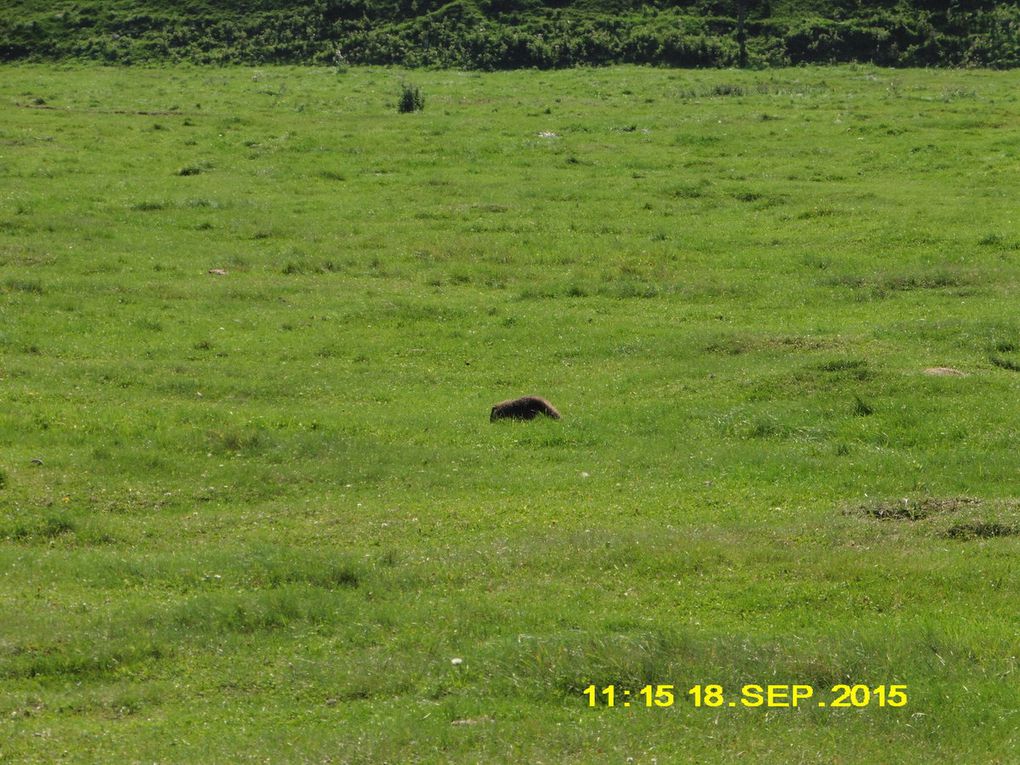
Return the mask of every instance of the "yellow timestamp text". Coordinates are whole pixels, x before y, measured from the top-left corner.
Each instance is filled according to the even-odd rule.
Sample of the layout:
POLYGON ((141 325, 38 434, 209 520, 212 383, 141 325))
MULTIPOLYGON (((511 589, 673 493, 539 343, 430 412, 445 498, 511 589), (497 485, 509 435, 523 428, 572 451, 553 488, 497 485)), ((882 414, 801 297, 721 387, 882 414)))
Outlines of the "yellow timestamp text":
MULTIPOLYGON (((808 684, 745 684, 731 691, 718 684, 699 684, 692 687, 679 697, 696 707, 719 708, 794 708, 811 705, 824 708, 904 707, 908 702, 907 684, 880 685, 854 684, 837 684, 820 692, 808 684)), ((641 706, 652 708, 664 708, 674 706, 678 701, 676 686, 671 684, 649 684, 635 690, 609 685, 601 686, 591 684, 581 692, 587 697, 588 706, 624 707, 641 706)))

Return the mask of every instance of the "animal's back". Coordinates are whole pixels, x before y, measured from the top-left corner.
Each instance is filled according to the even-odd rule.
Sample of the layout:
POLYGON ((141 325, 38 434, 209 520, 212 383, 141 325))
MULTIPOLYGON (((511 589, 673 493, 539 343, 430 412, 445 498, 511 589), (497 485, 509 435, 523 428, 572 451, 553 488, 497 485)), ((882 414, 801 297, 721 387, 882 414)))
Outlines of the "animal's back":
POLYGON ((560 419, 561 415, 552 404, 543 398, 535 396, 527 396, 501 402, 492 407, 490 421, 501 419, 531 420, 541 413, 554 419, 560 419))

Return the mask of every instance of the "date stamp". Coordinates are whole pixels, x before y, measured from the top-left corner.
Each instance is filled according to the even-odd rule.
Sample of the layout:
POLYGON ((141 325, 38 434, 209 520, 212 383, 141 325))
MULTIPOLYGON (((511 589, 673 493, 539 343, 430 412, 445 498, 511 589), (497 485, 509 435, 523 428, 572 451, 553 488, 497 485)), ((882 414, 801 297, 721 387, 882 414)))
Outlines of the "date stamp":
POLYGON ((581 692, 588 700, 588 706, 668 708, 686 700, 695 707, 716 708, 795 708, 813 705, 822 708, 904 707, 908 704, 907 684, 882 685, 852 684, 837 684, 821 690, 807 684, 745 684, 737 688, 729 689, 717 684, 696 684, 679 697, 674 684, 649 684, 635 690, 609 685, 601 686, 591 684, 581 692))

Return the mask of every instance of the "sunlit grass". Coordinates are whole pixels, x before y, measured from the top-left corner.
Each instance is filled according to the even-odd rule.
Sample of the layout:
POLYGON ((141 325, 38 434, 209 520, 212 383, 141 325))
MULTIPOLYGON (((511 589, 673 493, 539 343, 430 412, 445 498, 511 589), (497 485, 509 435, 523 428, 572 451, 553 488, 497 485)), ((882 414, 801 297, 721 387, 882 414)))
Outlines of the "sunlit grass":
POLYGON ((402 72, 391 70, 5 67, 0 82, 0 385, 0 756, 19 761, 560 761, 756 761, 1007 762, 1015 748, 1017 465, 1014 455, 1020 328, 1015 312, 1020 236, 1015 223, 1018 100, 1009 73, 889 71, 867 68, 702 72, 625 68, 495 74, 415 72, 427 108, 398 114, 402 72), (908 684, 911 702, 904 709, 694 709, 686 688, 711 683, 908 684), (586 708, 588 684, 676 683, 680 703, 668 710, 586 708), (491 404, 525 393, 548 397, 564 419, 489 423, 491 404))

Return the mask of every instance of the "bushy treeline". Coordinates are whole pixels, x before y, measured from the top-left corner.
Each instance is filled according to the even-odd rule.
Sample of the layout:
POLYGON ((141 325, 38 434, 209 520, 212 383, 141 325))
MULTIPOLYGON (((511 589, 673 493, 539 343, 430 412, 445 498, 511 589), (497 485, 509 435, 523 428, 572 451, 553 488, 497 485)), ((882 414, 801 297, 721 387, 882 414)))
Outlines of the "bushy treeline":
POLYGON ((528 0, 359 0, 220 2, 195 0, 173 3, 119 1, 27 4, 0 10, 0 57, 4 60, 86 59, 122 63, 187 60, 202 63, 333 63, 338 49, 344 62, 493 69, 527 67, 551 68, 587 64, 638 63, 683 66, 733 66, 741 63, 740 39, 746 40, 746 60, 751 66, 860 61, 892 66, 947 65, 1013 67, 1020 65, 1020 6, 1016 3, 951 0, 920 3, 739 0, 637 3, 620 0, 539 3, 528 0))

